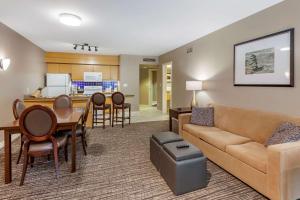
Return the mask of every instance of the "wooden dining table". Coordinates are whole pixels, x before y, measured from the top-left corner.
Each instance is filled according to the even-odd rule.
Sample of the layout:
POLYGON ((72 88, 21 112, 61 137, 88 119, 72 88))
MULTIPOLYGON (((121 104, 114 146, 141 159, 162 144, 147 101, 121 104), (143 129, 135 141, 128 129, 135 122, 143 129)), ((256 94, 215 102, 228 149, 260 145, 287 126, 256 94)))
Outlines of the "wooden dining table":
MULTIPOLYGON (((72 149, 71 153, 72 155, 71 162, 71 171, 72 173, 76 171, 76 129, 78 124, 82 119, 84 113, 84 109, 82 108, 71 108, 67 109, 61 109, 53 110, 57 118, 57 130, 72 130, 72 140, 71 138, 72 145, 72 149)), ((11 183, 12 179, 12 161, 11 156, 12 158, 11 149, 11 135, 14 134, 21 133, 18 119, 14 121, 8 122, 0 122, 0 131, 3 130, 4 132, 4 172, 5 184, 11 183)))

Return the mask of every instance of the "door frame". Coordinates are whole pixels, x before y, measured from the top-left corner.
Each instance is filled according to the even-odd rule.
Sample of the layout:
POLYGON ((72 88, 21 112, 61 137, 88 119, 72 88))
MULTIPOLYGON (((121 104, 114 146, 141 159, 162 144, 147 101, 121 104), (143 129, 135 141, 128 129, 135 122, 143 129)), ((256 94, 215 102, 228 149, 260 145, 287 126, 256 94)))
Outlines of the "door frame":
MULTIPOLYGON (((167 80, 166 76, 167 72, 167 66, 170 65, 171 65, 171 81, 172 83, 173 75, 173 64, 171 60, 170 62, 169 62, 162 64, 162 112, 164 113, 168 113, 167 106, 167 97, 166 92, 167 80)), ((172 105, 172 93, 171 91, 170 104, 170 108, 172 105)))

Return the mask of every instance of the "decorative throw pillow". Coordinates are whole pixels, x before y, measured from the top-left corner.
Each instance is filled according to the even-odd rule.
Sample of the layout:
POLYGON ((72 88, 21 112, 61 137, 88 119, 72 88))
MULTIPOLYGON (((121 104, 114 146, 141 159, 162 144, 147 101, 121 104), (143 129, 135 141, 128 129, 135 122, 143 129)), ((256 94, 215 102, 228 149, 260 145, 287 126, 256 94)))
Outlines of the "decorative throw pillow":
POLYGON ((202 126, 207 126, 211 127, 214 126, 214 108, 212 107, 193 107, 192 109, 191 124, 194 124, 202 126))
POLYGON ((284 122, 286 123, 283 123, 278 127, 270 138, 266 141, 265 145, 267 146, 271 145, 284 143, 293 142, 300 140, 300 127, 295 125, 294 124, 289 122, 284 122))

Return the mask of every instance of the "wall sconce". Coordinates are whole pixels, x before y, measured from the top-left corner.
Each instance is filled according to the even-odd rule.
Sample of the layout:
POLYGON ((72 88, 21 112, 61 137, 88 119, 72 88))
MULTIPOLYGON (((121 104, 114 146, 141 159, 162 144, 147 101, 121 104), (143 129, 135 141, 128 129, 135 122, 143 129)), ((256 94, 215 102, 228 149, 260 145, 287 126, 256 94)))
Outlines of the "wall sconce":
POLYGON ((10 64, 10 59, 8 58, 3 58, 5 59, 0 59, 0 71, 6 71, 8 68, 10 64))

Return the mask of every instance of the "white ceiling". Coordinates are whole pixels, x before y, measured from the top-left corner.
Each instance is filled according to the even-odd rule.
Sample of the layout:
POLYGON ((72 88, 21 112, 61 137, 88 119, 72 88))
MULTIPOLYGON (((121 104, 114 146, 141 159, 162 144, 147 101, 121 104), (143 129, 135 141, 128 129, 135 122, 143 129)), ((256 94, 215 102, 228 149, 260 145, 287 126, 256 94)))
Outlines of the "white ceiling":
POLYGON ((72 43, 89 43, 92 45, 98 45, 101 54, 124 54, 147 55, 159 55, 185 44, 232 23, 282 1, 283 0, 25 0, 0 0, 0 21, 13 29, 46 51, 52 51, 75 52, 72 48, 72 43), (81 16, 83 20, 82 26, 78 27, 70 27, 60 24, 58 20, 58 15, 64 12, 68 12, 81 16))

